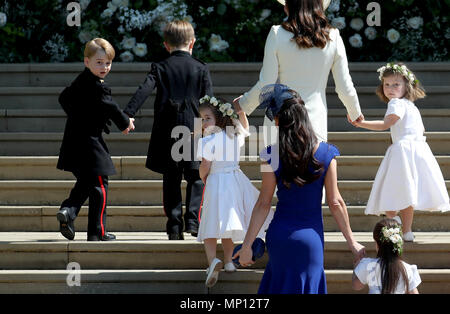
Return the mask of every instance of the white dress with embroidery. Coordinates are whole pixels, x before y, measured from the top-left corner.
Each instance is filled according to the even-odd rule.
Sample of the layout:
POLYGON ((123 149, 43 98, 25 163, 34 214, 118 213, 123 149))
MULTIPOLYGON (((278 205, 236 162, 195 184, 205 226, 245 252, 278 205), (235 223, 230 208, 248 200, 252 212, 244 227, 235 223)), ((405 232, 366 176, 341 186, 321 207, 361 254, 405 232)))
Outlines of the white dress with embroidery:
POLYGON ((449 196, 441 170, 423 134, 424 128, 420 113, 414 103, 404 98, 400 99, 395 98, 388 102, 388 108, 385 116, 393 114, 400 118, 391 128, 392 145, 388 148, 377 172, 366 208, 365 213, 378 215, 383 214, 387 211, 398 211, 411 206, 416 210, 429 211, 446 211, 450 210, 449 196))
MULTIPOLYGON (((259 192, 239 167, 240 151, 245 143, 245 138, 250 133, 229 136, 223 130, 222 132, 214 133, 199 140, 197 152, 197 158, 201 160, 203 158, 212 162, 203 193, 202 204, 199 215, 200 219, 199 232, 198 231, 197 241, 201 242, 205 239, 210 238, 222 239, 227 238, 231 238, 233 242, 243 241, 249 225, 253 208, 259 196, 259 192)), ((258 237, 265 239, 265 231, 273 216, 273 210, 270 211, 265 223, 259 232, 258 237)))

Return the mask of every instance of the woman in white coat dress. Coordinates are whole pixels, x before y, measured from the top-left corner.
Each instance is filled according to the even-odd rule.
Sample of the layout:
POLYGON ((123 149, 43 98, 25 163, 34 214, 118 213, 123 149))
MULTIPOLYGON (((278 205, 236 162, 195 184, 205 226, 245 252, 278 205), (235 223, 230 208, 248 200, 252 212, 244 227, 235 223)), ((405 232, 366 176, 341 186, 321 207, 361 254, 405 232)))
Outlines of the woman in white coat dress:
MULTIPOLYGON (((331 27, 325 15, 324 11, 328 6, 331 0, 277 0, 285 5, 284 9, 289 18, 281 25, 272 26, 266 41, 264 58, 259 80, 250 90, 234 100, 234 104, 237 111, 242 110, 250 115, 258 106, 260 91, 265 85, 272 84, 277 82, 288 86, 299 93, 304 101, 315 132, 320 141, 327 141, 327 115, 326 88, 329 74, 331 69, 335 83, 337 95, 347 109, 349 120, 354 121, 360 121, 363 117, 360 107, 358 97, 349 73, 348 64, 345 47, 338 29, 331 27)), ((268 125, 266 118, 264 125, 268 125)))

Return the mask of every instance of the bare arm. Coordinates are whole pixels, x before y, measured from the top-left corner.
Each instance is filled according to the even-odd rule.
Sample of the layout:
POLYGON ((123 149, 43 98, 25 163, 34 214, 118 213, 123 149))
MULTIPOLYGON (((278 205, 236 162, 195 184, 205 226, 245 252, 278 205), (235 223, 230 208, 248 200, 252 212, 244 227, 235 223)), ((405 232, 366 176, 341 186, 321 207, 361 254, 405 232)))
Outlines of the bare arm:
POLYGON ((333 216, 345 238, 349 247, 354 255, 356 261, 358 261, 365 256, 365 247, 360 244, 354 239, 352 231, 350 225, 348 213, 345 203, 339 191, 337 183, 337 163, 335 159, 333 159, 330 164, 325 177, 325 184, 327 201, 331 212, 333 216))
POLYGON ((249 226, 242 247, 233 257, 233 259, 240 255, 240 264, 244 266, 255 263, 252 260, 252 251, 251 247, 265 221, 271 208, 272 200, 276 185, 276 178, 274 172, 262 172, 262 184, 259 197, 253 209, 249 226))
POLYGON ((206 180, 209 173, 212 162, 204 158, 203 157, 199 168, 199 173, 200 177, 205 184, 206 182, 206 180))
POLYGON ((353 272, 352 279, 352 286, 353 290, 358 290, 356 291, 362 290, 365 286, 358 278, 355 273, 356 272, 353 272))
POLYGON ((392 114, 385 116, 384 120, 369 121, 365 120, 359 121, 360 122, 356 121, 354 123, 355 126, 375 131, 384 131, 388 129, 393 125, 400 119, 397 115, 393 114, 392 114))

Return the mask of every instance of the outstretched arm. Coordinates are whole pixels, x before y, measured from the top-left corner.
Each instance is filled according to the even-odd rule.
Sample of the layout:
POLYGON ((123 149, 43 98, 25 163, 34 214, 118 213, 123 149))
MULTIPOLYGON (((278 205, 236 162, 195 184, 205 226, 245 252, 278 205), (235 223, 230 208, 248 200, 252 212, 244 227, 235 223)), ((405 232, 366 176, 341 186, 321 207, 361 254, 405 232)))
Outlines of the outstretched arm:
POLYGON ((150 72, 147 76, 143 83, 139 86, 135 93, 130 100, 124 111, 128 116, 133 117, 135 116, 137 112, 142 106, 148 97, 150 96, 154 89, 156 84, 156 72, 157 72, 156 68, 153 64, 150 72))
POLYGON ((384 131, 388 129, 393 125, 400 119, 397 115, 393 114, 392 114, 385 116, 384 120, 369 121, 365 120, 360 121, 356 121, 352 124, 358 127, 363 128, 370 130, 377 131, 384 131))

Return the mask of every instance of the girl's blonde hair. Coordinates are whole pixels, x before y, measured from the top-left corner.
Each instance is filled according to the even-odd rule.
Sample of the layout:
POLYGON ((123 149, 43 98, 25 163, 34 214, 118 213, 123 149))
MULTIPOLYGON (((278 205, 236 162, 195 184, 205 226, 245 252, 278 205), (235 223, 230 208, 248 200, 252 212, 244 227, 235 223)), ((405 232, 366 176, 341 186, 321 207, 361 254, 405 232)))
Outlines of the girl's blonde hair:
POLYGON ((102 38, 95 38, 85 44, 84 57, 90 58, 91 57, 97 53, 97 51, 102 50, 104 51, 109 60, 113 60, 115 56, 115 51, 112 45, 106 40, 102 38))
POLYGON ((403 97, 413 102, 419 99, 426 97, 426 93, 421 84, 417 79, 415 75, 408 69, 404 63, 399 62, 397 63, 389 63, 388 65, 378 69, 379 73, 381 70, 380 77, 381 84, 376 88, 376 93, 380 100, 388 104, 389 100, 384 94, 383 88, 384 82, 384 78, 394 75, 401 75, 405 83, 406 87, 405 95, 403 97), (402 68, 407 70, 400 71, 396 69, 402 68), (405 76, 407 75, 412 76, 412 77, 405 76))

